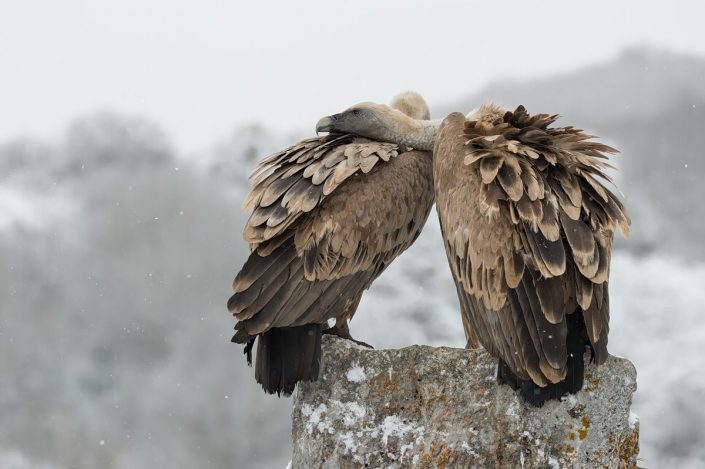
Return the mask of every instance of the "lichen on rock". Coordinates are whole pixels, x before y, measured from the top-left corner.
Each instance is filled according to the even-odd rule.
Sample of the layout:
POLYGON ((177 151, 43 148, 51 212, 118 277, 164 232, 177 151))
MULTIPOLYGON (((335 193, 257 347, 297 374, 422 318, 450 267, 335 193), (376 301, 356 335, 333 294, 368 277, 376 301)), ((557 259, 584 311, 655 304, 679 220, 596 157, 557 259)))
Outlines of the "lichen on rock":
POLYGON ((548 467, 635 467, 638 450, 639 421, 630 411, 632 395, 636 389, 636 370, 627 359, 612 357, 601 367, 588 366, 584 391, 550 403, 539 409, 526 405, 512 388, 495 384, 495 360, 484 351, 416 346, 393 350, 371 350, 334 337, 324 337, 322 370, 318 382, 300 383, 294 395, 293 424, 293 468, 338 468, 368 467, 372 468, 461 467, 541 468, 548 467))

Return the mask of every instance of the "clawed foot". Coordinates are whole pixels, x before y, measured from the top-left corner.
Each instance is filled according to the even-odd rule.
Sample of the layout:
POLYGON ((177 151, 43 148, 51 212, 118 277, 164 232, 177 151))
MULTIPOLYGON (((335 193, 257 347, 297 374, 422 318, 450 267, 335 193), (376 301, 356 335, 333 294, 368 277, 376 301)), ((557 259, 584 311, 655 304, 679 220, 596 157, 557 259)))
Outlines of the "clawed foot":
POLYGON ((336 336, 345 339, 349 340, 359 345, 363 346, 367 348, 373 349, 372 346, 364 342, 353 339, 346 324, 344 326, 340 326, 337 322, 336 325, 330 328, 324 329, 322 333, 336 336))

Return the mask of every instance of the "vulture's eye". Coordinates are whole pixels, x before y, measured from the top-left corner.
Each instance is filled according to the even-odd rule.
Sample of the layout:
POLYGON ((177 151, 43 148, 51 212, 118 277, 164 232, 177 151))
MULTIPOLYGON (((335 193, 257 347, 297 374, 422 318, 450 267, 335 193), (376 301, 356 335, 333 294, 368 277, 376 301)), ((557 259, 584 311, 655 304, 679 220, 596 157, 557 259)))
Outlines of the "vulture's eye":
POLYGON ((350 111, 353 116, 357 116, 360 115, 361 111, 358 109, 354 109, 350 111))

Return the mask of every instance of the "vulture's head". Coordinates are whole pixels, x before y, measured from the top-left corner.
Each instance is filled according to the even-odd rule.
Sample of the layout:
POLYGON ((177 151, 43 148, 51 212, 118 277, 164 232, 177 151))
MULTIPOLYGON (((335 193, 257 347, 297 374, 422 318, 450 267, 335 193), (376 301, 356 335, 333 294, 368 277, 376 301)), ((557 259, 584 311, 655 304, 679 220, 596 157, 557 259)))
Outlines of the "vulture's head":
POLYGON ((430 115, 428 107, 425 101, 417 92, 405 92, 395 97, 389 105, 366 102, 357 104, 340 113, 324 117, 318 121, 315 132, 332 132, 353 134, 384 141, 388 141, 391 135, 399 134, 399 130, 414 120, 423 119, 429 119, 430 115))

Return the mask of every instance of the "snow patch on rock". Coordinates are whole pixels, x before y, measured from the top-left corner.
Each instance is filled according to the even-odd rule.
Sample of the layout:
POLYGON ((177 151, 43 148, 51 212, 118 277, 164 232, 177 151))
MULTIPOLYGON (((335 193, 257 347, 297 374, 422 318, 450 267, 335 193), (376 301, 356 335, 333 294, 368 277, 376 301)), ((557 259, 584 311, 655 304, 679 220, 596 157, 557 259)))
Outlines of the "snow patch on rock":
POLYGON ((357 383, 364 381, 366 379, 365 368, 354 362, 353 365, 346 373, 346 377, 349 381, 357 383))
POLYGON ((632 430, 636 427, 639 422, 639 418, 637 414, 631 411, 630 411, 628 420, 629 426, 632 430))

